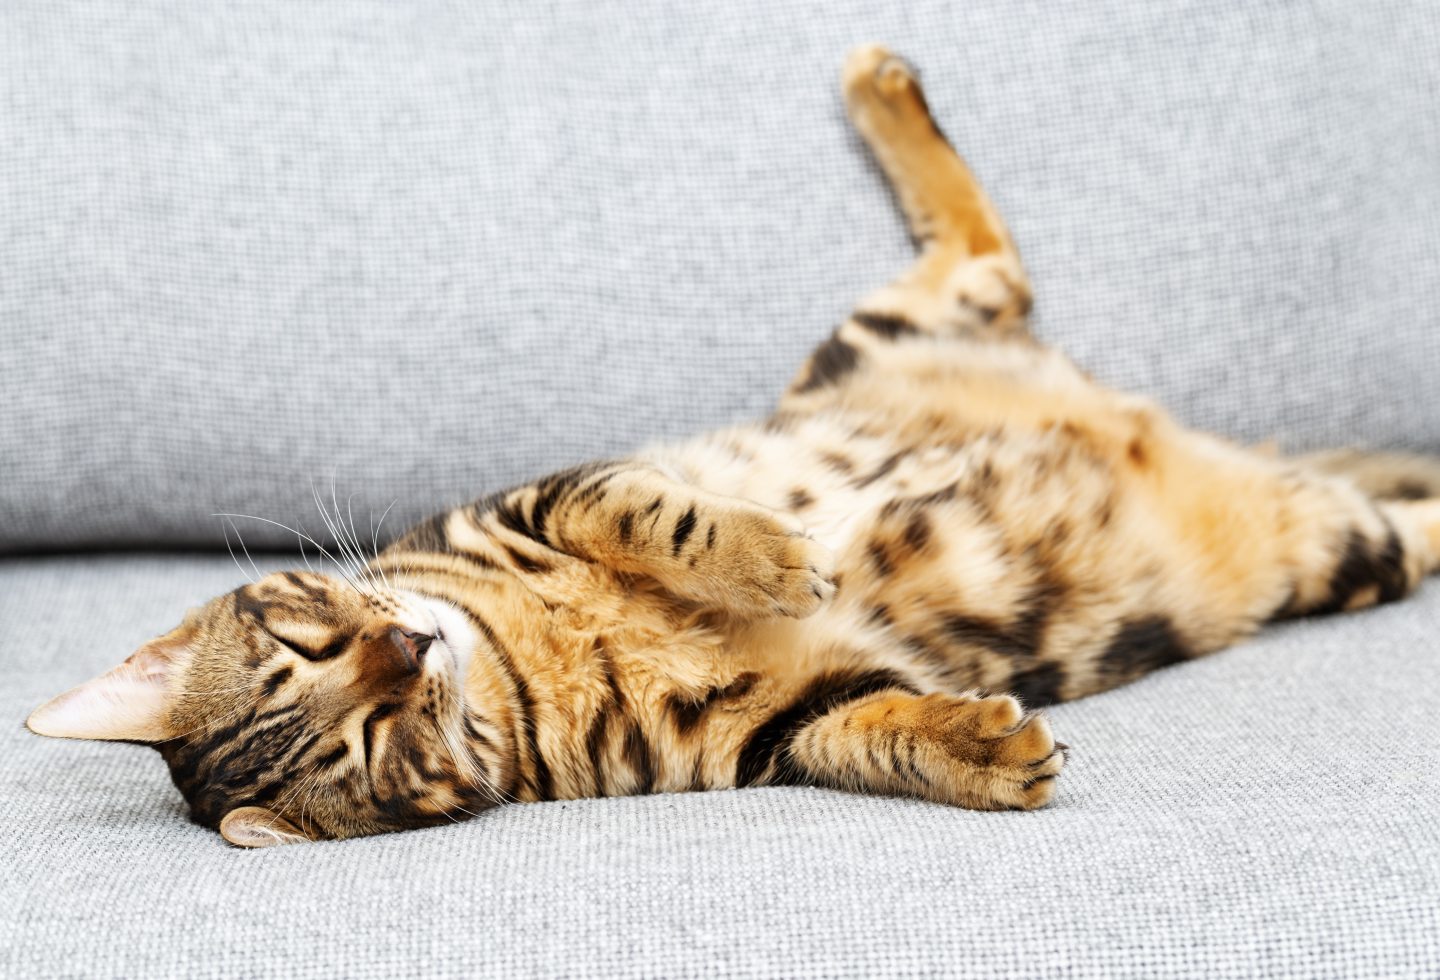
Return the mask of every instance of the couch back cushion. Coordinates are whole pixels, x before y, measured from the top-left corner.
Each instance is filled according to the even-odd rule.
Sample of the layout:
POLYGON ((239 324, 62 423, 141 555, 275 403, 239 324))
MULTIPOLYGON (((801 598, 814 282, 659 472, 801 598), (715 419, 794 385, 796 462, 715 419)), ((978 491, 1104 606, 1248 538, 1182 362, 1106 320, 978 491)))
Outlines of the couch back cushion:
MULTIPOLYGON (((223 547, 221 512, 321 529, 312 493, 347 504, 361 533, 393 502, 386 528, 569 463, 764 413, 804 356, 860 294, 901 270, 912 253, 887 192, 844 119, 836 89, 842 55, 857 41, 884 40, 920 65, 937 116, 988 186, 1013 227, 1038 289, 1037 330, 1107 382, 1157 395, 1190 424, 1297 448, 1352 443, 1440 450, 1440 112, 1440 5, 1334 0, 1277 4, 936 0, 889 6, 858 0, 809 3, 576 0, 523 9, 509 4, 146 0, 121 5, 24 1, 0 5, 0 332, 0 551, 134 545, 223 547)), ((243 522, 251 547, 294 544, 278 526, 243 522)))

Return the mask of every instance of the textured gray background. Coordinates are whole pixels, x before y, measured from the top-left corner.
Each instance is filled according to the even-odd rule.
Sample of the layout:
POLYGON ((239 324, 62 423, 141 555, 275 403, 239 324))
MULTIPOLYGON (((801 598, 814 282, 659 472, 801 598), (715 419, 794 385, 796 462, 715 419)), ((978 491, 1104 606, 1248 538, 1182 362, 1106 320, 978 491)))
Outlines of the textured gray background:
MULTIPOLYGON (((909 250, 883 188, 840 116, 834 76, 849 44, 884 39, 920 62, 937 112, 1009 215, 1038 283, 1042 330, 1110 381, 1163 395, 1190 422, 1299 447, 1355 442, 1440 449, 1440 261, 1440 6, 1424 3, 1039 2, 738 4, 589 3, 77 3, 7 0, 0 21, 0 549, 219 543, 214 511, 237 510, 314 525, 310 484, 355 492, 359 518, 399 497, 398 521, 566 462, 763 411, 801 356, 863 290, 901 267, 909 250)), ((613 975, 1434 976, 1440 973, 1439 586, 1404 606, 1273 630, 1247 646, 1053 712, 1075 755, 1055 806, 1035 814, 983 814, 815 791, 771 790, 509 808, 464 826, 341 844, 241 854, 188 823, 158 758, 147 748, 37 740, 18 726, 32 705, 114 663, 193 604, 241 581, 228 556, 0 559, 0 975, 223 977, 613 975)))
POLYGON ((1271 630, 1254 643, 1052 712, 1057 734, 1075 749, 1055 805, 1033 814, 988 814, 813 790, 760 790, 506 808, 464 825, 358 841, 242 853, 187 822, 158 754, 144 747, 36 739, 13 723, 38 701, 107 667, 196 602, 242 581, 227 556, 0 561, 0 622, 46 625, 0 647, 0 783, 0 976, 308 977, 520 976, 529 974, 851 976, 903 973, 956 976, 1141 977, 1184 976, 1433 977, 1440 973, 1440 734, 1433 715, 1440 674, 1440 582, 1406 605, 1271 630))
MULTIPOLYGON (((805 353, 859 294, 902 268, 910 250, 882 185, 844 121, 835 87, 843 52, 857 41, 885 40, 920 64, 938 116, 1000 201, 1037 280, 1041 331, 1111 382, 1160 394, 1190 423, 1302 447, 1348 442, 1440 449, 1440 290, 1440 4, 1395 0, 1268 3, 978 0, 909 3, 615 0, 546 3, 258 2, 6 0, 0 21, 0 550, 124 544, 220 544, 219 510, 316 525, 310 485, 353 493, 359 524, 395 500, 394 525, 563 464, 764 412, 805 353)), ((260 524, 246 530, 252 543, 290 543, 260 524)))

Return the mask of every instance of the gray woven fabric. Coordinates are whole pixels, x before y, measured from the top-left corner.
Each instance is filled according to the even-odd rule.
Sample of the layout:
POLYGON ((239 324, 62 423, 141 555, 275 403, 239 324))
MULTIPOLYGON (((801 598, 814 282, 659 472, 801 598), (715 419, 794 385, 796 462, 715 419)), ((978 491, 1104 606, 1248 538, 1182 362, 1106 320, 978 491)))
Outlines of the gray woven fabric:
MULTIPOLYGON (((0 550, 103 544, 221 543, 215 512, 239 511, 316 528, 310 486, 352 492, 359 525, 397 499, 391 525, 573 461, 763 412, 807 351, 860 294, 901 269, 910 251, 884 187, 844 122, 835 88, 839 62, 852 43, 883 39, 921 65, 937 113, 1008 215, 1037 282, 1041 331, 1111 382, 1160 395, 1191 423, 1302 448, 1348 442, 1440 449, 1440 399, 1431 397, 1440 360, 1440 112, 1440 5, 1393 0, 1273 3, 984 0, 957 2, 572 0, 550 3, 249 2, 7 0, 0 16, 0 550)), ((256 523, 246 537, 279 545, 286 535, 256 523)))
POLYGON ((1057 734, 1075 748, 1056 803, 1037 813, 981 814, 916 803, 785 788, 504 808, 465 825, 350 842, 244 852, 187 823, 159 756, 145 747, 37 739, 14 724, 37 701, 110 665, 194 603, 240 581, 230 559, 157 557, 24 560, 1 563, 0 718, 0 875, 0 976, 507 977, 541 974, 761 976, 910 975, 1096 977, 1228 976, 1415 977, 1440 974, 1440 726, 1434 725, 1440 582, 1402 606, 1276 628, 1244 647, 1157 674, 1139 684, 1052 711, 1057 734))

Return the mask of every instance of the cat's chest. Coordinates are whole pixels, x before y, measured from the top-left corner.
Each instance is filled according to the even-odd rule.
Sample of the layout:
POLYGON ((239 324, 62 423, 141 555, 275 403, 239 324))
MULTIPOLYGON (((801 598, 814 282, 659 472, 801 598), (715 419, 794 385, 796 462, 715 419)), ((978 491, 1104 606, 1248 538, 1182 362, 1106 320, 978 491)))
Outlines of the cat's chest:
POLYGON ((723 431, 665 451, 667 463, 681 467, 685 479, 712 492, 751 500, 771 508, 796 514, 815 538, 838 551, 860 534, 882 508, 895 499, 939 492, 964 478, 968 470, 982 463, 985 447, 963 443, 910 445, 895 439, 861 433, 841 415, 805 419, 784 427, 752 426, 723 431))

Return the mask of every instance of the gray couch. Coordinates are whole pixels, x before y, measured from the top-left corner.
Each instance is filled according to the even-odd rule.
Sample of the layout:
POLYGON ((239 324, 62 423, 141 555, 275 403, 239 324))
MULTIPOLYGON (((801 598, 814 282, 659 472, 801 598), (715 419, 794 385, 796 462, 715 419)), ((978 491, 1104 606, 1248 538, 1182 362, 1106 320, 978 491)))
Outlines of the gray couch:
MULTIPOLYGON (((34 703, 113 664, 196 602, 241 582, 216 512, 318 527, 311 487, 349 502, 362 531, 394 502, 384 529, 563 464, 764 412, 796 364, 857 296, 903 267, 910 250, 878 176, 845 126, 835 89, 839 61, 852 43, 882 39, 920 64, 936 113, 1008 215, 1038 287, 1038 330, 1108 382, 1160 396, 1191 424, 1295 449, 1354 443, 1440 452, 1440 111, 1440 5, 1382 0, 1284 3, 974 0, 896 4, 580 0, 552 3, 257 2, 0 3, 0 666, 0 976, 646 975, 1433 976, 1440 972, 1439 582, 1401 606, 1270 629, 1252 643, 1052 713, 1074 756, 1055 805, 1035 814, 984 814, 814 790, 782 789, 511 807, 464 825, 379 839, 241 853, 190 823, 157 755, 144 747, 40 741, 19 726, 34 703)), ((235 519, 260 565, 295 561, 294 537, 263 521, 235 519)))

